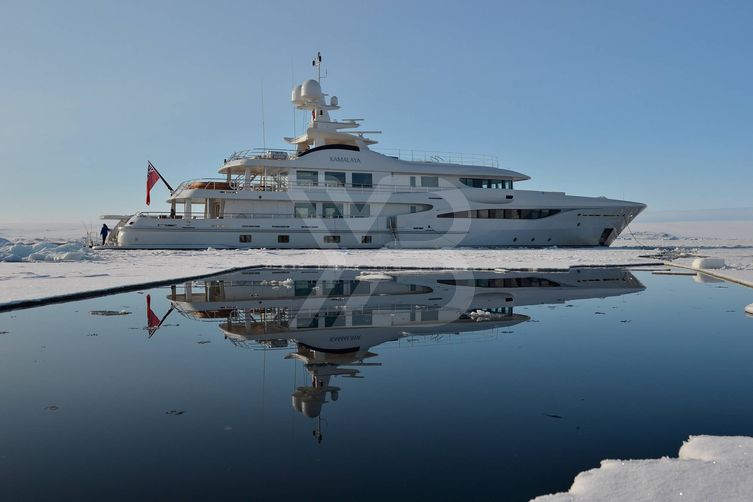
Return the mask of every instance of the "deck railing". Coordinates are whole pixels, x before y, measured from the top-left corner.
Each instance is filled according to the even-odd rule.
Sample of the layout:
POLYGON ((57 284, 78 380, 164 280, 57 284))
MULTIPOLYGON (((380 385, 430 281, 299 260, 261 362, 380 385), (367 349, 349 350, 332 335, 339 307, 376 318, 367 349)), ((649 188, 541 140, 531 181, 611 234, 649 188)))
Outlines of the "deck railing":
POLYGON ((213 216, 207 217, 202 213, 193 214, 190 218, 181 213, 173 215, 168 212, 139 212, 137 216, 163 220, 212 220, 221 221, 224 219, 256 219, 260 218, 269 219, 285 219, 308 220, 317 219, 322 220, 364 218, 370 218, 360 216, 344 215, 333 217, 313 216, 303 217, 297 216, 292 213, 225 213, 220 217, 213 216))
MULTIPOLYGON (((499 165, 497 156, 483 154, 439 151, 429 151, 409 149, 383 149, 379 148, 376 152, 401 160, 412 162, 483 166, 497 168, 499 165)), ((232 153, 225 162, 244 159, 294 160, 298 157, 297 151, 289 149, 275 149, 253 148, 232 153)))
POLYGON ((391 157, 406 161, 415 162, 481 166, 498 168, 498 158, 492 155, 456 152, 428 151, 408 149, 379 149, 378 152, 391 157))
POLYGON ((339 189, 363 192, 424 192, 446 190, 454 187, 426 187, 390 184, 376 184, 368 185, 362 184, 326 182, 318 183, 293 181, 289 180, 283 183, 274 183, 272 179, 266 182, 257 178, 247 184, 243 175, 231 179, 229 183, 226 178, 206 178, 190 180, 181 183, 173 193, 176 194, 185 189, 201 189, 231 191, 241 191, 245 190, 256 191, 265 191, 286 192, 294 189, 308 191, 328 191, 339 189))

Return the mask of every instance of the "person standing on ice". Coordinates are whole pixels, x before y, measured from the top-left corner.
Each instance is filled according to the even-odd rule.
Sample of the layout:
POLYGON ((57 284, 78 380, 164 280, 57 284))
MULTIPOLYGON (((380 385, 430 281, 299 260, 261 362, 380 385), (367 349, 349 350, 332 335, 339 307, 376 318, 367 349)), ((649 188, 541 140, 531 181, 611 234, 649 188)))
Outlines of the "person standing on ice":
POLYGON ((100 234, 102 238, 102 245, 105 245, 106 238, 110 231, 110 230, 106 224, 103 224, 101 230, 100 229, 100 234))

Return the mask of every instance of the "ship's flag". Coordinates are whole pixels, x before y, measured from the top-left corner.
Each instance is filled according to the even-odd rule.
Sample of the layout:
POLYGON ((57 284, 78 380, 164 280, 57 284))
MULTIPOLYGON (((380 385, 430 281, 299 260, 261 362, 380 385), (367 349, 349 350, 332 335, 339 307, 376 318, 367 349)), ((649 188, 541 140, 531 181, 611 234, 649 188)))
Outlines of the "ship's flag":
POLYGON ((154 334, 162 325, 167 318, 174 309, 172 305, 165 315, 161 319, 152 311, 151 306, 151 296, 147 293, 146 299, 147 321, 147 327, 145 328, 148 332, 149 338, 151 338, 154 334))
POLYGON ((159 317, 152 311, 151 306, 151 298, 149 293, 146 298, 147 320, 147 329, 150 338, 159 327, 161 323, 159 317))
POLYGON ((146 204, 149 205, 150 203, 150 191, 151 189, 161 177, 161 176, 154 166, 148 161, 148 166, 146 188, 146 204))

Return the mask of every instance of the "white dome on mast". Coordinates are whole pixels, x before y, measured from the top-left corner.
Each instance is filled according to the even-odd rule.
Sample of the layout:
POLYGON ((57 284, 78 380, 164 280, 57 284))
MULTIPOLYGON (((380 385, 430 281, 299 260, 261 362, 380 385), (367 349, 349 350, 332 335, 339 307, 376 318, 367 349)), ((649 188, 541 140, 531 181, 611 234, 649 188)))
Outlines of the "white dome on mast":
POLYGON ((316 70, 317 79, 307 79, 301 84, 294 87, 291 93, 291 101, 297 110, 307 110, 312 114, 306 131, 302 135, 291 138, 285 138, 286 141, 297 146, 297 151, 302 152, 310 148, 325 145, 341 144, 358 146, 364 148, 377 142, 372 139, 364 137, 364 133, 377 133, 381 131, 348 131, 346 130, 359 128, 359 120, 350 119, 343 121, 337 121, 330 118, 329 111, 340 109, 339 100, 335 95, 326 100, 327 94, 323 93, 320 81, 321 77, 321 54, 319 52, 312 63, 316 70))
POLYGON ((295 87, 294 88, 291 95, 291 100, 294 104, 299 105, 303 103, 302 96, 302 85, 299 85, 295 87))
POLYGON ((311 79, 304 81, 301 87, 301 95, 303 99, 313 101, 317 101, 323 98, 323 94, 322 92, 320 83, 318 81, 311 79))

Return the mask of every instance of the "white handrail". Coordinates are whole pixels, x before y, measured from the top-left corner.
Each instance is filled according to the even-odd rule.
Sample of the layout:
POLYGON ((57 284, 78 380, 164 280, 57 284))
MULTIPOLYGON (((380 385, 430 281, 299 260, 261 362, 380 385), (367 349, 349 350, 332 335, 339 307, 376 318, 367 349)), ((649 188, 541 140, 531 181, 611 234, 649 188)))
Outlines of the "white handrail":
POLYGON ((435 163, 459 165, 464 165, 481 166, 498 168, 499 163, 497 157, 493 155, 457 152, 435 151, 429 151, 409 149, 379 149, 378 152, 401 160, 413 162, 435 163))
MULTIPOLYGON (((468 165, 499 168, 498 157, 492 155, 472 153, 407 149, 394 148, 390 149, 379 148, 376 152, 402 160, 413 162, 436 163, 459 165, 468 165)), ((225 161, 229 162, 234 160, 247 159, 293 160, 299 157, 296 150, 282 148, 277 149, 251 148, 232 153, 225 161)))
MULTIPOLYGON (((279 189, 275 189, 272 180, 265 184, 259 177, 246 186, 242 175, 231 180, 229 189, 233 191, 251 190, 256 191, 272 191, 285 192, 294 189, 310 191, 341 189, 363 192, 429 192, 453 189, 457 187, 426 187, 391 184, 377 184, 367 185, 350 183, 342 184, 330 182, 315 183, 290 180, 280 185, 279 189)), ((216 183, 221 186, 216 188, 204 187, 192 189, 213 189, 226 191, 227 178, 202 178, 183 181, 172 194, 176 194, 194 183, 216 183)))

